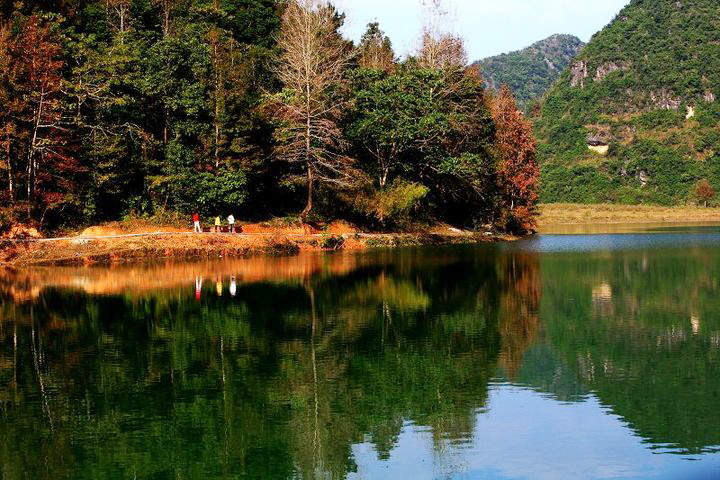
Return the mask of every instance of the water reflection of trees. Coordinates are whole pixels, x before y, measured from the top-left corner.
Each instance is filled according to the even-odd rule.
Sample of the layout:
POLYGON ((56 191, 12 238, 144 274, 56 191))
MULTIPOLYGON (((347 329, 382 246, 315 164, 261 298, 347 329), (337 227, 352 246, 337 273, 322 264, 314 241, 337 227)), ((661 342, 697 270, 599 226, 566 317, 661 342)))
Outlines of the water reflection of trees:
POLYGON ((720 393, 720 306, 717 253, 690 250, 657 254, 640 251, 599 255, 504 253, 493 250, 447 250, 428 255, 412 251, 359 256, 314 257, 290 264, 282 276, 258 262, 240 274, 236 265, 221 268, 225 295, 217 297, 212 265, 202 265, 205 286, 199 302, 195 298, 194 267, 176 266, 170 288, 140 288, 121 295, 114 285, 135 285, 134 281, 97 272, 78 289, 78 271, 63 270, 57 279, 44 270, 41 287, 20 271, 4 277, 0 319, 0 462, 3 478, 116 477, 185 478, 204 477, 287 478, 292 476, 342 478, 355 469, 351 445, 371 441, 381 459, 390 457, 406 421, 430 428, 437 453, 472 437, 477 410, 486 406, 489 380, 498 372, 571 402, 591 391, 652 445, 674 446, 685 452, 702 452, 720 444, 720 415, 714 401, 720 393), (235 298, 226 293, 230 274, 238 279, 235 298))
MULTIPOLYGON (((562 361, 565 374, 573 376, 595 394, 650 444, 685 453, 699 453, 718 448, 720 444, 718 397, 720 393, 720 351, 713 341, 720 331, 720 285, 717 280, 720 255, 714 249, 661 251, 632 251, 601 255, 546 255, 542 263, 543 305, 541 313, 544 331, 550 344, 562 361)), ((527 382, 543 383, 546 372, 536 376, 527 382)))
POLYGON ((415 252, 385 254, 348 266, 319 269, 284 281, 239 282, 235 297, 213 295, 214 282, 207 282, 200 302, 195 300, 193 280, 185 290, 175 288, 152 294, 98 295, 49 286, 22 298, 3 296, 0 348, 0 455, 4 478, 111 477, 193 478, 208 477, 288 478, 293 476, 341 478, 355 469, 350 446, 371 440, 382 459, 391 455, 405 421, 431 427, 436 448, 471 437, 475 412, 486 403, 489 382, 501 357, 506 369, 514 366, 537 333, 538 263, 532 256, 499 255, 490 249, 440 252, 425 258, 415 252))

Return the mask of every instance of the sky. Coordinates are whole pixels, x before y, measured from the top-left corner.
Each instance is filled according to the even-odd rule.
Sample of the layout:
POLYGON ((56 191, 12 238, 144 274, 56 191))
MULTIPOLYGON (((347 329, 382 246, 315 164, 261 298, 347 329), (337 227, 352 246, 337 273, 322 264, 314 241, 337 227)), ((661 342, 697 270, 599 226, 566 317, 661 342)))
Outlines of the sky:
MULTIPOLYGON (((607 25, 630 0, 445 0, 446 22, 454 32, 464 37, 469 56, 471 61, 524 48, 555 33, 572 34, 587 42, 592 35, 607 25)), ((381 27, 391 39, 397 54, 403 57, 417 47, 420 29, 423 24, 423 0, 340 0, 335 2, 347 15, 344 33, 355 41, 359 40, 369 22, 378 21, 381 27)))

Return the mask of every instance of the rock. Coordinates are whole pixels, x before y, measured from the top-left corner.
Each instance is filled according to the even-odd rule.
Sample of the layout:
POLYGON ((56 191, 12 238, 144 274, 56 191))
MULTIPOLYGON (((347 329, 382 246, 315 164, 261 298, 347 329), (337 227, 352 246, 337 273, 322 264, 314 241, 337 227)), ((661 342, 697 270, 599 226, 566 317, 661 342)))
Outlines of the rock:
POLYGON ((674 97, 672 93, 666 89, 662 89, 658 92, 652 91, 650 93, 650 98, 657 108, 671 110, 678 110, 681 104, 681 100, 674 97))
POLYGON ((630 70, 630 64, 627 62, 607 62, 600 66, 596 70, 595 79, 596 83, 601 81, 610 74, 617 71, 626 71, 630 70))
POLYGON ((17 224, 12 226, 9 231, 6 235, 7 238, 14 239, 38 239, 43 237, 36 228, 21 224, 17 224))
POLYGON ((586 127, 589 131, 587 138, 588 149, 600 155, 604 156, 609 153, 609 145, 612 138, 611 128, 607 125, 587 125, 586 127))
POLYGON ((578 61, 571 66, 571 87, 579 86, 584 89, 584 81, 588 76, 588 64, 584 61, 578 61))
POLYGON ((601 156, 607 156, 609 152, 609 145, 605 144, 606 145, 593 145, 589 144, 588 147, 589 150, 601 156))

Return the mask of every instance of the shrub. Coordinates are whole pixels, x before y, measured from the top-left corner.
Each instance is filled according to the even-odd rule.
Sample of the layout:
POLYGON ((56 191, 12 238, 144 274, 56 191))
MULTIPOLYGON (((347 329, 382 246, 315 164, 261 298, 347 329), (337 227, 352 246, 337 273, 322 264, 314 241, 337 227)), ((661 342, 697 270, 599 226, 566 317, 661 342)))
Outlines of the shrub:
POLYGON ((401 179, 397 179, 386 189, 375 193, 371 206, 372 213, 379 222, 384 226, 395 225, 399 226, 408 225, 411 221, 411 215, 418 207, 429 192, 429 189, 423 185, 401 179))
POLYGON ((649 129, 665 129, 680 126, 684 120, 684 113, 677 111, 662 109, 654 110, 644 113, 633 120, 633 124, 638 127, 649 129))
POLYGON ((237 171, 225 170, 218 174, 209 173, 204 173, 199 176, 197 183, 197 203, 199 207, 203 212, 215 214, 220 211, 231 211, 238 208, 246 200, 246 179, 243 172, 237 171))

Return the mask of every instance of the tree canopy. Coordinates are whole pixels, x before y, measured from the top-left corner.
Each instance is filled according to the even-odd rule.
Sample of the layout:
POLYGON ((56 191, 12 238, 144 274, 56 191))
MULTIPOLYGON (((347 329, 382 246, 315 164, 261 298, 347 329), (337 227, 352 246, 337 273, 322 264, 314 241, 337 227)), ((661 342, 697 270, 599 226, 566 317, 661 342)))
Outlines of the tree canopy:
POLYGON ((296 214, 321 218, 341 217, 372 228, 396 228, 439 221, 470 227, 495 222, 512 203, 503 203, 500 153, 488 94, 476 71, 467 67, 463 41, 451 33, 424 29, 418 54, 400 61, 378 23, 371 24, 357 47, 339 32, 346 16, 329 4, 312 0, 277 2, 273 0, 81 0, 69 2, 17 2, 3 7, 5 21, 0 22, 0 136, 3 224, 15 221, 33 222, 47 230, 78 227, 131 214, 151 216, 170 212, 233 215, 250 220, 296 214))

